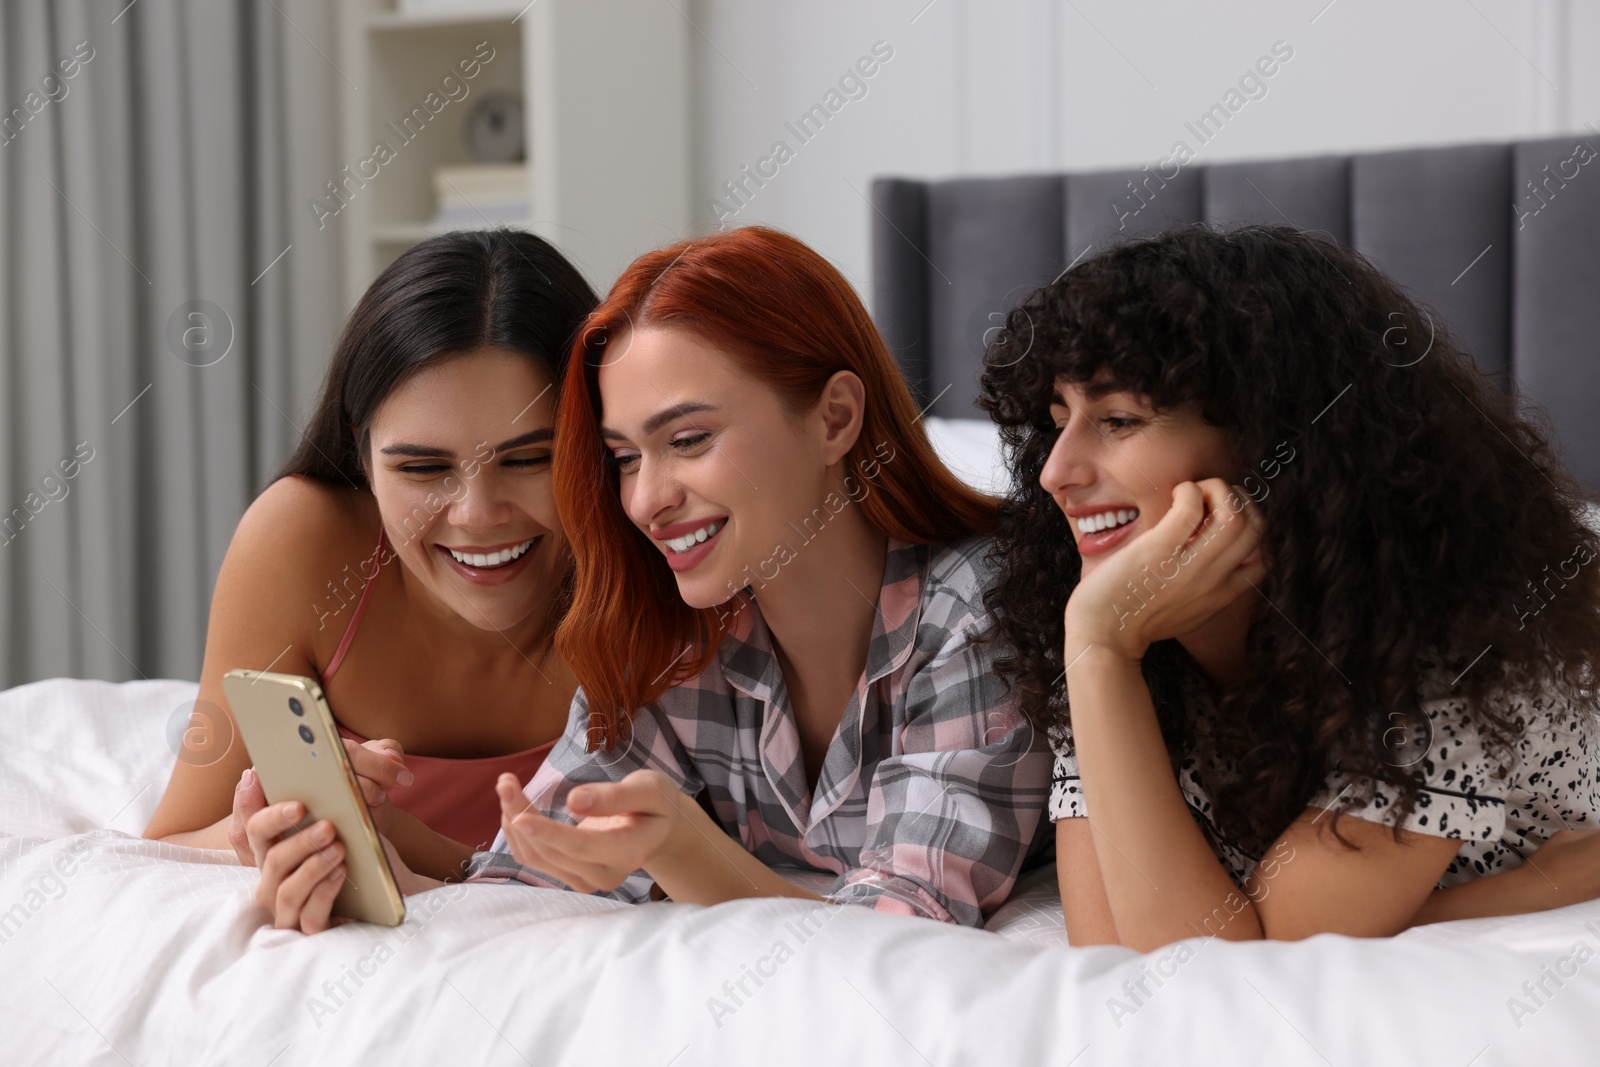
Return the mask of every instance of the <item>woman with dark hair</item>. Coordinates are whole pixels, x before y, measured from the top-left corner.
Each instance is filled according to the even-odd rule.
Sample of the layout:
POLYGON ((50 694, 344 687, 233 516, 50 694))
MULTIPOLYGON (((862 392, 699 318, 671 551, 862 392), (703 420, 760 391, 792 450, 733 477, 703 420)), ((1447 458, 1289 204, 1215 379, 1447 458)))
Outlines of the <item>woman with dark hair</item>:
POLYGON ((1193 936, 1293 939, 1320 932, 1379 937, 1423 921, 1547 908, 1600 895, 1595 674, 1600 648, 1600 543, 1579 518, 1584 495, 1559 463, 1546 431, 1516 412, 1500 383, 1478 371, 1444 329, 1358 253, 1285 227, 1251 227, 1224 234, 1196 225, 1116 248, 1073 268, 1015 308, 987 354, 980 403, 999 424, 1015 480, 997 537, 1000 574, 988 597, 1008 649, 997 663, 1057 752, 1051 802, 1068 935, 1075 944, 1122 943, 1145 951, 1193 936))
POLYGON ((790 236, 754 226, 681 243, 640 257, 588 321, 559 405, 555 493, 575 554, 575 610, 562 621, 556 643, 581 683, 566 734, 525 790, 510 773, 499 780, 504 830, 493 851, 474 858, 472 878, 566 887, 639 903, 657 895, 703 904, 757 896, 801 896, 975 926, 1005 899, 1032 845, 1041 844, 1049 759, 990 666, 989 617, 981 605, 997 502, 962 484, 935 458, 904 380, 852 288, 827 261, 790 236))
MULTIPOLYGON (((246 667, 315 676, 326 692, 380 828, 409 866, 441 878, 461 878, 463 861, 492 838, 500 818, 493 783, 502 772, 532 775, 561 732, 576 682, 551 642, 570 597, 571 555, 553 503, 550 472, 557 385, 580 324, 597 299, 578 271, 544 240, 525 232, 446 233, 410 248, 379 275, 354 309, 338 344, 316 409, 295 453, 241 519, 216 581, 198 701, 233 738, 220 678, 228 669, 246 667)), ((266 806, 243 744, 234 743, 218 758, 180 758, 145 836, 201 847, 233 848, 242 862, 263 867, 257 896, 282 928, 323 929, 344 868, 326 821, 280 842, 279 835, 304 815, 295 803, 266 806)))

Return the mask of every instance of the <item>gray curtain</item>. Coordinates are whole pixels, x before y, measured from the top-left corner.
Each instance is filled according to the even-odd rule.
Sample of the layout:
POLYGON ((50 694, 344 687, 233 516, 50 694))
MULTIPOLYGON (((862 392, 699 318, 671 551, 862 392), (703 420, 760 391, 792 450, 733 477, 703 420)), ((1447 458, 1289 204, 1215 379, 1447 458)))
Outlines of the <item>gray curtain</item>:
POLYGON ((0 0, 0 604, 0 686, 61 675, 110 679, 199 676, 212 585, 236 521, 292 445, 322 371, 340 316, 337 235, 316 230, 302 204, 337 169, 334 6, 320 0, 223 3, 216 0, 0 0))

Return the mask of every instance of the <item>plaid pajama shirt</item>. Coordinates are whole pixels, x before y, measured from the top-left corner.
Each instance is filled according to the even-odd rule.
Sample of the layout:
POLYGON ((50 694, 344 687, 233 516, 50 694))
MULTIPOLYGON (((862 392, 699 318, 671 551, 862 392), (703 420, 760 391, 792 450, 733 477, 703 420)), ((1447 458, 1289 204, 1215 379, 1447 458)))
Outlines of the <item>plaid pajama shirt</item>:
MULTIPOLYGON (((1025 859, 1047 846, 1050 827, 1044 816, 1050 784, 1050 756, 992 669, 995 645, 975 643, 992 625, 980 601, 993 572, 985 557, 991 541, 975 537, 942 546, 917 546, 891 539, 864 672, 828 748, 812 796, 794 717, 772 641, 753 599, 732 617, 716 656, 703 672, 635 713, 623 740, 608 750, 587 752, 588 706, 581 688, 573 701, 567 730, 524 791, 534 809, 571 825, 564 798, 576 784, 617 781, 640 767, 662 771, 686 794, 707 793, 717 823, 768 867, 809 869, 837 876, 820 894, 832 902, 976 926, 1005 900, 1025 859)), ((467 879, 567 888, 562 882, 514 862, 502 830, 489 851, 474 854, 467 879)), ((636 903, 648 900, 653 879, 641 869, 605 896, 636 903)))

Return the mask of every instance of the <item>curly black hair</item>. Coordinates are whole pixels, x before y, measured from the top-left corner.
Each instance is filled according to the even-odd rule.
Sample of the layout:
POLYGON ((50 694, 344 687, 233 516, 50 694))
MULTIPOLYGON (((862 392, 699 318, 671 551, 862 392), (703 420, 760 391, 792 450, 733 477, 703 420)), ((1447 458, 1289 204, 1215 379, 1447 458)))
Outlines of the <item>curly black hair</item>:
MULTIPOLYGON (((1082 570, 1066 518, 1039 482, 1056 435, 1049 408, 1057 380, 1131 391, 1160 412, 1192 404, 1206 422, 1225 429, 1265 522, 1263 553, 1270 570, 1259 591, 1270 603, 1247 633, 1247 675, 1217 703, 1218 744, 1240 771, 1216 796, 1216 824, 1228 837, 1258 855, 1296 817, 1334 769, 1395 785, 1395 825, 1416 806, 1424 763, 1396 759, 1396 742, 1425 725, 1418 687, 1431 670, 1457 680, 1448 694, 1465 700, 1490 752, 1503 761, 1527 727, 1514 694, 1557 685, 1591 714, 1600 640, 1599 537, 1582 521, 1585 493, 1560 463, 1546 419, 1474 364, 1442 323, 1359 253, 1288 226, 1252 226, 1226 232, 1192 224, 1116 247, 1075 267, 1016 306, 985 354, 979 405, 997 422, 1013 479, 993 553, 1000 573, 985 599, 1004 647, 996 663, 1040 733, 1063 741, 1069 720, 1062 659, 1064 605, 1082 570)), ((1181 692, 1199 668, 1176 640, 1153 644, 1142 663, 1175 768, 1194 740, 1181 692)))

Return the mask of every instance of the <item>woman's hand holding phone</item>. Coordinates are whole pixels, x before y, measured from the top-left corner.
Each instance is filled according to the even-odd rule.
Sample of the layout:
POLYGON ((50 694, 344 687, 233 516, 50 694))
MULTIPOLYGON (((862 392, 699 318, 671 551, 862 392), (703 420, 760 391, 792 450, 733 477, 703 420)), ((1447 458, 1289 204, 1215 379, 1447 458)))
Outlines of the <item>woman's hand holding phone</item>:
MULTIPOLYGON (((304 806, 296 801, 262 808, 247 820, 249 840, 261 874, 255 893, 256 904, 271 914, 275 929, 297 929, 308 935, 352 921, 330 913, 348 872, 343 862, 344 850, 328 820, 318 820, 301 832, 286 836, 286 829, 305 816, 304 806)), ((408 896, 441 886, 444 882, 411 872, 387 837, 379 836, 400 893, 408 896)))
MULTIPOLYGON (((388 796, 388 789, 412 785, 412 772, 405 768, 403 747, 394 739, 376 739, 359 744, 348 739, 341 739, 376 828, 381 836, 389 833, 393 807, 388 796)), ((252 767, 243 773, 235 790, 229 840, 242 864, 247 866, 260 865, 249 841, 246 827, 249 819, 267 806, 265 794, 252 767)))
MULTIPOLYGON (((305 806, 296 800, 270 806, 252 768, 246 771, 236 787, 230 841, 243 864, 257 866, 261 872, 255 895, 257 904, 272 914, 274 927, 314 933, 348 921, 330 913, 347 873, 344 863, 344 845, 337 840, 332 822, 318 820, 299 833, 288 833, 305 815, 305 806)), ((402 894, 408 895, 433 886, 434 882, 411 873, 386 837, 393 809, 387 790, 411 784, 412 774, 404 767, 402 746, 392 739, 378 739, 360 744, 344 738, 345 749, 402 894)))
POLYGON ((305 806, 297 800, 263 807, 248 818, 245 829, 255 862, 261 873, 255 893, 256 904, 272 914, 274 927, 314 933, 349 920, 332 916, 331 910, 347 875, 344 863, 344 845, 336 839, 335 829, 329 820, 318 820, 297 833, 288 833, 306 815, 305 806))

